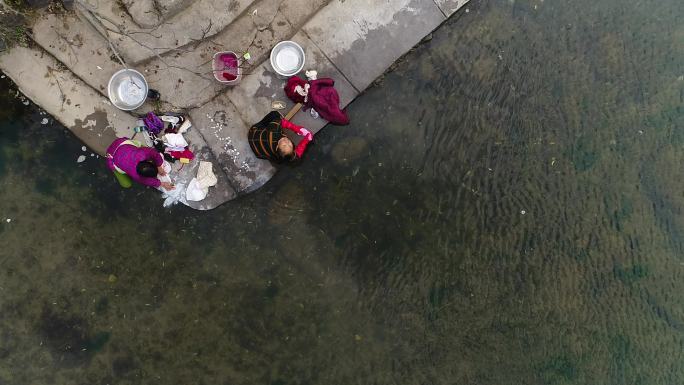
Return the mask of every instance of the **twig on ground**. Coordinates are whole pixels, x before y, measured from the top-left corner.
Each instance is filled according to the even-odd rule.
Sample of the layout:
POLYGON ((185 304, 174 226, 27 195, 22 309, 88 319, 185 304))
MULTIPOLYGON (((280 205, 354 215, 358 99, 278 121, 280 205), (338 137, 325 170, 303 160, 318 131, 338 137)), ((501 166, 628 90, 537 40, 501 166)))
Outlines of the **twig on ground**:
POLYGON ((55 71, 53 67, 48 66, 47 71, 47 75, 53 79, 54 79, 60 93, 61 106, 62 110, 64 108, 64 104, 66 101, 66 97, 64 93, 63 89, 59 80, 55 74, 54 71, 55 71))

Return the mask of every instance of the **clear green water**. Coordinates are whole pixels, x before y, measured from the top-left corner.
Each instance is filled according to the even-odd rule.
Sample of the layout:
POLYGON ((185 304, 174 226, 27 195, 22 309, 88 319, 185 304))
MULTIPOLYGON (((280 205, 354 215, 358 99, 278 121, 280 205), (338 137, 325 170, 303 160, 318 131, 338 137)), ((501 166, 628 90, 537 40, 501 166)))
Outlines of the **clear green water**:
POLYGON ((345 128, 327 127, 301 167, 283 170, 265 189, 206 214, 183 208, 162 209, 159 197, 140 188, 122 192, 101 162, 93 158, 77 165, 81 144, 55 125, 41 125, 38 112, 2 92, 0 127, 0 384, 680 384, 684 382, 684 183, 684 8, 679 0, 580 0, 569 2, 549 1, 476 1, 449 22, 349 109, 354 124, 345 128))

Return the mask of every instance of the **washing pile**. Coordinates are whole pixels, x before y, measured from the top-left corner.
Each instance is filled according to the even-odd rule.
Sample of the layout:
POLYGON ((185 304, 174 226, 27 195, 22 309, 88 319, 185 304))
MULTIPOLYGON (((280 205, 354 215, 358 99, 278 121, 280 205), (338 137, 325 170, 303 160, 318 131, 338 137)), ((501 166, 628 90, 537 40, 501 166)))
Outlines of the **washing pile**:
POLYGON ((311 109, 312 116, 316 117, 318 115, 335 125, 348 125, 350 121, 346 112, 340 108, 340 97, 335 87, 335 81, 330 78, 326 78, 318 79, 317 71, 306 71, 307 81, 298 76, 294 76, 290 78, 284 88, 286 95, 295 103, 299 103, 303 104, 305 109, 311 109))
POLYGON ((203 201, 209 193, 209 188, 216 185, 218 181, 213 171, 212 163, 204 161, 195 161, 196 157, 184 135, 192 126, 190 120, 185 116, 173 114, 157 115, 150 112, 140 121, 144 127, 145 136, 149 146, 158 150, 164 157, 164 168, 167 174, 159 177, 160 181, 171 183, 176 187, 172 189, 158 188, 163 193, 164 207, 170 206, 179 202, 184 203, 191 201, 203 201))

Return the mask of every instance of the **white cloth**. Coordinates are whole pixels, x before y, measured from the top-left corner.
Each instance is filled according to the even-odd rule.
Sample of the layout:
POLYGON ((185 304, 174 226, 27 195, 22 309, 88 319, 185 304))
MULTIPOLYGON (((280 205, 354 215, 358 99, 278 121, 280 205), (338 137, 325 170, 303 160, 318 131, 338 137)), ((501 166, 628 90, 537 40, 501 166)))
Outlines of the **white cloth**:
POLYGON ((188 145, 187 141, 184 138, 182 134, 168 133, 164 135, 164 141, 167 148, 172 151, 183 151, 188 145))
POLYGON ((159 189, 163 192, 162 197, 164 200, 163 207, 169 207, 183 201, 185 194, 186 189, 183 184, 177 183, 174 189, 172 190, 159 189))
POLYGON ((211 187, 217 185, 217 178, 213 172, 213 166, 211 162, 201 161, 198 168, 197 177, 200 187, 205 188, 211 187))
POLYGON ((174 127, 177 125, 180 120, 180 118, 175 116, 171 116, 163 115, 158 117, 160 118, 160 120, 171 123, 174 127))
POLYGON ((304 97, 305 104, 308 100, 308 95, 310 87, 310 84, 306 83, 303 87, 299 85, 295 86, 295 92, 300 95, 304 97))
MULTIPOLYGON (((185 194, 185 186, 179 183, 175 183, 175 188, 171 190, 167 190, 160 186, 158 190, 162 192, 162 200, 164 198, 163 207, 169 207, 183 201, 185 194)), ((162 166, 167 174, 163 176, 159 175, 157 177, 161 182, 165 182, 174 183, 171 177, 172 167, 170 163, 165 160, 162 166)))
POLYGON ((178 130, 178 134, 182 134, 188 131, 192 126, 192 124, 188 117, 181 125, 178 130))
POLYGON ((314 70, 309 70, 304 72, 308 80, 310 81, 317 80, 318 72, 314 70))
POLYGON ((200 161, 198 169, 197 176, 191 180, 186 189, 186 199, 189 201, 200 201, 206 198, 208 194, 209 187, 215 186, 218 183, 217 178, 213 172, 213 166, 211 162, 200 161))
POLYGON ((193 178, 190 182, 186 190, 186 199, 189 201, 200 201, 206 198, 208 194, 208 188, 200 188, 197 178, 193 178))
MULTIPOLYGON (((165 161, 164 161, 162 165, 163 168, 166 173, 167 174, 163 176, 159 174, 157 175, 157 179, 161 182, 173 183, 169 173, 173 170, 169 162, 165 161)), ((168 191, 162 187, 160 185, 157 189, 163 193, 167 193, 168 191)))

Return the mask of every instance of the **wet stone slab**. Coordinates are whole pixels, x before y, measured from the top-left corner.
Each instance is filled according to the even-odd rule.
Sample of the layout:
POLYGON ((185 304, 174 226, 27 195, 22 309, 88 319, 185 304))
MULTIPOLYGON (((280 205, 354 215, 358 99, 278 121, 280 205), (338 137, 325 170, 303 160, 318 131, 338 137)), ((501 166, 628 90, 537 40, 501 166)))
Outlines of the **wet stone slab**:
POLYGON ((209 189, 207 197, 201 201, 197 202, 193 201, 185 201, 184 204, 195 209, 202 210, 211 210, 228 201, 234 199, 237 195, 232 183, 227 174, 220 169, 220 164, 215 157, 213 149, 209 147, 200 130, 197 126, 193 126, 184 136, 190 145, 191 150, 195 155, 195 160, 183 167, 180 171, 176 173, 176 185, 181 184, 186 187, 189 183, 197 174, 197 170, 199 166, 199 161, 205 161, 213 164, 213 171, 217 179, 217 184, 209 189))
MULTIPOLYGON (((229 90, 226 94, 240 112, 245 120, 251 123, 256 123, 272 110, 272 102, 277 101, 283 101, 287 107, 281 111, 284 115, 294 104, 285 96, 284 87, 288 80, 277 75, 270 66, 270 62, 266 61, 254 71, 253 75, 245 77, 240 86, 229 90)), ((300 32, 291 39, 304 47, 307 60, 305 69, 313 69, 319 72, 319 77, 330 77, 336 81, 336 88, 339 92, 342 106, 349 104, 359 93, 346 79, 308 37, 304 33, 300 32)), ((299 112, 292 121, 298 124, 303 125, 316 133, 328 123, 322 119, 313 119, 305 112, 299 112)), ((304 72, 298 75, 304 77, 304 72)))
MULTIPOLYGON (((133 2, 126 0, 115 6, 106 2, 94 4, 92 9, 77 7, 75 13, 45 14, 37 19, 33 29, 38 48, 13 50, 0 56, 0 65, 29 97, 60 121, 96 151, 102 153, 115 137, 130 136, 137 116, 152 110, 185 112, 190 116, 194 127, 188 138, 199 159, 213 162, 219 182, 205 202, 189 205, 199 209, 209 209, 262 186, 275 174, 276 168, 269 162, 255 158, 246 140, 248 128, 271 111, 274 102, 284 102, 283 116, 294 106, 282 90, 288 79, 275 74, 268 59, 270 49, 279 41, 292 40, 300 44, 306 52, 305 70, 317 70, 319 78, 333 78, 343 109, 402 56, 464 4, 466 0, 177 0, 133 2), (144 74, 151 87, 161 92, 161 104, 147 103, 132 113, 117 110, 106 101, 106 86, 111 75, 122 67, 109 48, 105 35, 110 37, 130 66, 144 74), (219 51, 249 52, 252 58, 244 65, 242 82, 232 87, 217 83, 211 70, 212 55, 219 51), (158 14, 130 14, 136 10, 151 10, 159 5, 167 9, 153 9, 158 14), (49 94, 44 92, 42 72, 47 73, 49 94), (45 68, 40 74, 24 72, 23 68, 45 68), (108 32, 92 21, 97 19, 110 28, 108 32), (112 31, 125 26, 127 37, 112 31)), ((325 120, 313 117, 306 108, 290 120, 316 133, 328 124, 325 120)), ((191 178, 192 168, 183 171, 183 178, 191 178)))
POLYGON ((0 67, 18 86, 25 95, 53 116, 88 145, 92 149, 102 155, 110 143, 118 137, 132 135, 136 120, 130 115, 117 109, 104 97, 84 83, 50 56, 39 50, 22 47, 15 47, 10 52, 0 56, 0 67))
POLYGON ((127 9, 127 13, 131 16, 138 26, 145 28, 154 28, 191 5, 195 0, 125 0, 124 3, 127 9))
POLYGON ((466 4, 470 0, 435 0, 438 5, 447 17, 451 16, 454 13, 466 4))
POLYGON ((295 29, 278 9, 278 0, 263 0, 254 4, 256 15, 250 13, 241 17, 217 35, 193 46, 191 52, 177 52, 153 59, 142 67, 152 87, 160 91, 164 100, 179 108, 192 108, 199 107, 230 87, 216 81, 212 72, 211 61, 214 53, 221 51, 232 51, 240 54, 248 51, 253 58, 245 65, 245 72, 250 73, 252 63, 258 64, 268 56, 271 47, 279 41, 287 39, 295 33, 295 29))
POLYGON ((276 170, 270 162, 255 157, 246 140, 249 126, 241 117, 231 102, 223 94, 212 101, 199 108, 190 111, 190 117, 195 128, 199 130, 218 162, 218 166, 223 170, 228 177, 228 183, 235 196, 247 193, 255 190, 264 184, 275 174, 276 170))
POLYGON ((445 16, 432 0, 394 0, 390 2, 374 0, 334 0, 305 25, 303 30, 346 76, 357 89, 365 89, 393 63, 445 20, 445 16))

